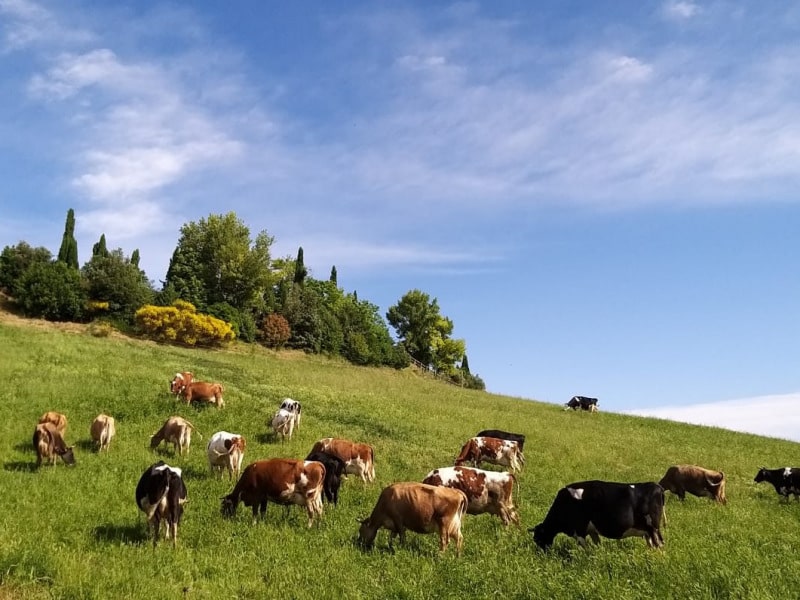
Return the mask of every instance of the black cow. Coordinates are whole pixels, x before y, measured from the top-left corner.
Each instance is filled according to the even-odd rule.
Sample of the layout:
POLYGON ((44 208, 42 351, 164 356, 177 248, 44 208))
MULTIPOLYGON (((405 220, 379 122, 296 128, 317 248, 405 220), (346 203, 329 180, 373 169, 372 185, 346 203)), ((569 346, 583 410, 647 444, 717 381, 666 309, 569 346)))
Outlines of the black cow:
POLYGON ((338 504, 338 495, 342 477, 345 470, 345 463, 338 457, 326 452, 319 451, 310 453, 305 460, 310 461, 316 461, 322 463, 325 468, 325 475, 323 483, 323 488, 324 496, 328 503, 338 504))
POLYGON ((777 493, 784 496, 788 501, 790 494, 794 494, 796 499, 800 499, 800 468, 796 468, 788 467, 776 469, 767 469, 762 466, 753 480, 757 483, 764 481, 770 483, 774 486, 777 493))
POLYGON ((570 409, 576 410, 580 408, 580 409, 591 412, 597 412, 598 399, 589 397, 579 396, 573 396, 565 405, 565 410, 570 409))
POLYGON ((475 435, 475 437, 490 437, 517 442, 520 450, 524 450, 525 435, 512 433, 499 430, 484 430, 475 435))
POLYGON ((152 524, 154 548, 157 543, 162 519, 166 521, 166 528, 165 535, 166 539, 172 539, 174 548, 177 544, 177 528, 183 513, 183 506, 187 499, 187 490, 181 477, 181 469, 172 467, 160 461, 150 466, 142 475, 136 487, 136 505, 147 515, 148 529, 152 524))
POLYGON ((595 543, 599 543, 599 535, 614 539, 635 536, 645 538, 651 547, 660 547, 664 543, 660 528, 664 507, 664 489, 654 482, 632 484, 597 481, 585 481, 570 484, 559 491, 543 522, 531 529, 536 544, 544 549, 549 548, 558 532, 573 536, 581 546, 585 546, 587 534, 595 543))

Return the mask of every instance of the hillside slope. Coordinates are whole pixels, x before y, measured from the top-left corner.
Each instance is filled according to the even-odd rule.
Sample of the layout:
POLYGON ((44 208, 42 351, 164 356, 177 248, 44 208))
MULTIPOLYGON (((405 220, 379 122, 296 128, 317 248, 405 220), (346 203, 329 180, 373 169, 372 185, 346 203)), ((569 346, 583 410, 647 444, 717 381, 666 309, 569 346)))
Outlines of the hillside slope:
POLYGON ((167 347, 125 338, 95 338, 80 330, 68 331, 0 322, 0 457, 0 597, 47 598, 382 598, 387 597, 436 598, 763 598, 796 597, 800 577, 800 503, 781 503, 771 486, 752 483, 758 467, 800 464, 799 444, 721 430, 620 415, 564 412, 558 406, 470 391, 421 378, 411 372, 361 368, 315 356, 271 353, 255 347, 222 352, 167 347), (466 517, 464 555, 438 554, 435 536, 410 535, 393 556, 386 549, 386 532, 379 533, 375 551, 366 554, 353 545, 358 519, 368 515, 382 487, 395 481, 420 480, 433 467, 449 465, 465 440, 486 427, 526 433, 526 468, 520 476, 517 496, 523 527, 504 530, 496 518, 466 517), (352 479, 343 484, 338 509, 327 508, 321 523, 308 530, 301 510, 269 507, 266 522, 252 525, 249 510, 241 507, 235 520, 222 520, 219 500, 234 484, 209 477, 204 442, 218 429, 241 433, 249 440, 245 461, 278 456, 304 458, 317 438, 339 435, 375 446, 377 482, 370 485, 352 479), (664 550, 649 550, 642 539, 610 540, 584 551, 562 535, 548 554, 538 551, 526 530, 542 520, 557 490, 569 482, 593 478, 633 482, 659 479, 669 465, 684 461, 724 470, 728 478, 728 504, 722 507, 691 496, 683 503, 668 495, 664 550), (142 470, 159 458, 183 468, 189 497, 177 551, 162 543, 153 551, 132 494, 142 470), (35 469, 31 436, 39 415, 53 409, 68 416, 67 442, 75 445, 78 466, 35 469), (226 409, 185 407, 168 395, 167 385, 174 372, 186 369, 225 384, 226 409), (184 459, 148 449, 149 436, 173 413, 188 418, 203 435, 184 459), (266 421, 286 395, 303 402, 303 423, 293 439, 281 444, 267 435, 266 421), (107 456, 94 453, 88 439, 90 422, 100 411, 116 416, 118 434, 107 456))

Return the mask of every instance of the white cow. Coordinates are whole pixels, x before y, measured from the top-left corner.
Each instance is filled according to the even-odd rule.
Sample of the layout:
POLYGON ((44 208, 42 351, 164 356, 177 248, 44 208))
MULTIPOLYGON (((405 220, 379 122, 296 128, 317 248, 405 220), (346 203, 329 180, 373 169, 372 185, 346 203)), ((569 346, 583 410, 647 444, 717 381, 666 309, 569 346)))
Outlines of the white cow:
POLYGON ((299 429, 300 422, 301 418, 301 405, 298 401, 288 398, 284 398, 280 406, 280 408, 288 411, 294 415, 295 419, 294 427, 299 429))
POLYGON ((294 429, 296 421, 295 414, 285 409, 281 408, 275 414, 271 420, 270 424, 274 432, 282 437, 282 439, 289 438, 291 439, 294 429))
POLYGON ((207 453, 210 470, 214 474, 218 473, 221 478, 223 470, 227 470, 231 480, 239 475, 246 445, 245 438, 238 434, 231 433, 224 431, 218 431, 210 439, 207 445, 207 453))

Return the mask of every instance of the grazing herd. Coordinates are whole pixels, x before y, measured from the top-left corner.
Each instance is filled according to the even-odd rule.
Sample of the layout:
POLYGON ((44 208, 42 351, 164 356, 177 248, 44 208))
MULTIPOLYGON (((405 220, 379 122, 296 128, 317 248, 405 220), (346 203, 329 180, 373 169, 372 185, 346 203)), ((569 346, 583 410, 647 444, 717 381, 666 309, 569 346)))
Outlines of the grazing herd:
MULTIPOLYGON (((499 518, 504 526, 522 524, 513 497, 518 472, 525 467, 525 435, 487 428, 465 442, 452 465, 433 469, 420 481, 395 482, 382 490, 370 515, 359 522, 358 541, 363 548, 372 548, 379 529, 388 529, 390 550, 397 535, 403 543, 406 531, 438 534, 441 552, 453 541, 460 556, 463 543, 461 528, 464 515, 490 514, 499 518), (480 469, 482 462, 508 468, 509 472, 480 469)), ((240 503, 252 510, 253 521, 264 518, 269 502, 289 508, 292 504, 305 508, 309 528, 323 513, 323 502, 338 506, 341 482, 348 475, 358 476, 365 485, 376 481, 374 447, 340 438, 326 437, 314 443, 306 459, 274 458, 254 461, 241 470, 247 442, 241 434, 219 431, 210 436, 206 448, 209 469, 215 478, 237 480, 232 491, 221 499, 221 515, 233 518, 240 503)), ((651 548, 664 546, 661 528, 664 517, 665 492, 669 491, 683 501, 687 493, 726 504, 726 474, 694 465, 671 465, 659 482, 623 483, 592 480, 568 484, 559 490, 543 521, 531 529, 534 542, 546 551, 559 533, 573 537, 583 547, 589 537, 597 544, 601 536, 609 538, 643 537, 651 548)), ((145 515, 156 546, 163 521, 167 538, 176 546, 179 526, 188 496, 181 469, 158 460, 144 471, 135 488, 136 505, 145 515)), ((75 465, 73 447, 66 444, 67 417, 51 410, 41 416, 32 437, 38 465, 55 463, 59 456, 66 465, 75 465)), ((192 372, 177 373, 168 386, 171 394, 187 403, 198 402, 224 407, 222 384, 196 381, 192 372)), ((172 415, 150 439, 151 450, 163 443, 172 444, 176 457, 188 454, 193 432, 202 439, 200 432, 186 419, 172 415)), ((779 495, 800 499, 800 467, 777 469, 761 468, 753 481, 771 483, 779 495)), ((279 440, 290 438, 299 428, 303 408, 296 400, 286 398, 267 423, 279 440)), ((116 432, 115 418, 100 413, 91 424, 90 435, 98 452, 108 451, 116 432)), ((597 412, 597 399, 576 395, 564 406, 568 409, 597 412)))

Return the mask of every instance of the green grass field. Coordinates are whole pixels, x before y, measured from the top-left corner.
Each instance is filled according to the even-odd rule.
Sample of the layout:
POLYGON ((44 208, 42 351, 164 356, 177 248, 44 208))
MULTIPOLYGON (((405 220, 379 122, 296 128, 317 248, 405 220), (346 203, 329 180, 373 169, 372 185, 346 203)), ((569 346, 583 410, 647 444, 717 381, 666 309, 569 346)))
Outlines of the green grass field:
POLYGON ((47 328, 0 324, 0 457, 0 598, 315 598, 796 598, 800 596, 800 503, 780 501, 771 485, 752 483, 758 466, 800 465, 799 444, 725 431, 620 415, 564 412, 558 406, 464 390, 420 377, 412 372, 360 368, 314 356, 272 353, 243 345, 229 351, 189 350, 115 337, 104 338, 47 328), (396 481, 419 480, 433 467, 450 465, 464 441, 485 427, 526 433, 526 465, 516 497, 524 527, 504 529, 498 519, 486 515, 465 517, 463 557, 438 553, 436 536, 409 534, 407 544, 389 554, 385 530, 378 534, 375 550, 367 554, 354 545, 358 518, 368 515, 382 487, 396 481), (266 521, 253 525, 249 509, 241 507, 235 520, 222 520, 219 501, 234 485, 209 476, 204 442, 217 430, 243 433, 248 442, 245 463, 268 457, 304 458, 317 438, 338 435, 375 446, 377 482, 367 485, 352 478, 343 484, 337 509, 326 507, 322 520, 309 530, 303 509, 292 507, 288 519, 282 507, 269 506, 266 521), (593 478, 629 482, 658 480, 669 465, 686 462, 723 470, 728 477, 726 506, 690 496, 683 504, 668 494, 664 550, 649 550, 642 539, 608 540, 584 550, 562 535, 547 554, 538 550, 526 530, 542 520, 558 489, 569 482, 593 478), (134 499, 134 487, 144 469, 159 458, 183 469, 189 496, 176 550, 162 542, 154 551, 134 499), (48 409, 68 415, 67 443, 75 445, 77 467, 36 468, 31 438, 38 417, 48 409), (226 409, 185 407, 167 393, 168 381, 177 370, 187 370, 225 384, 226 409), (149 449, 149 437, 173 413, 188 418, 202 434, 184 459, 149 449), (287 395, 303 403, 303 422, 292 440, 280 444, 267 435, 267 420, 287 395), (117 419, 117 435, 108 454, 96 454, 89 443, 89 423, 101 411, 117 419))

